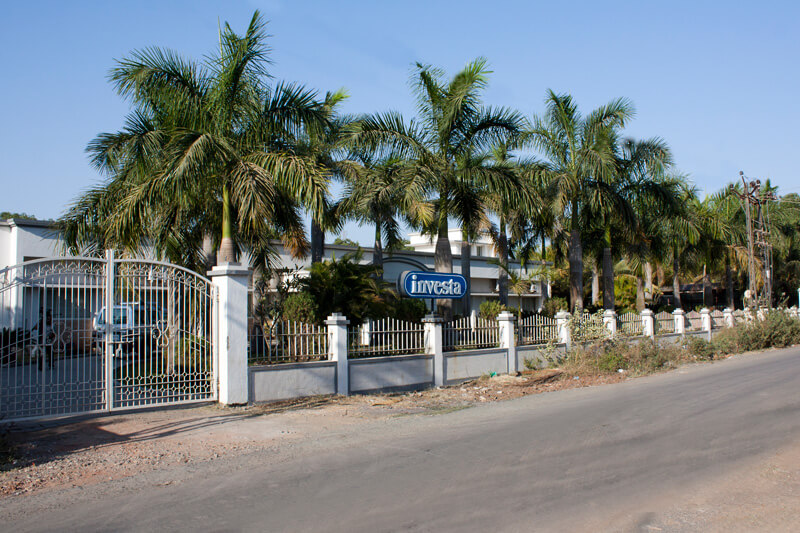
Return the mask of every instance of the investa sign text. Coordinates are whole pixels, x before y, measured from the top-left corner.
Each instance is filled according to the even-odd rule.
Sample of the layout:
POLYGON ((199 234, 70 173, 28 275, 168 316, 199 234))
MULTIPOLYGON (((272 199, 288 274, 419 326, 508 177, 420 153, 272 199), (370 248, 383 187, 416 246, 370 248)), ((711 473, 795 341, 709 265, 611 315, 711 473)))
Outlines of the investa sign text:
POLYGON ((447 298, 454 299, 461 298, 466 294, 467 288, 467 281, 463 276, 456 274, 435 273, 418 271, 411 271, 403 273, 400 279, 400 289, 402 293, 410 297, 421 298, 439 298, 443 299, 447 298))

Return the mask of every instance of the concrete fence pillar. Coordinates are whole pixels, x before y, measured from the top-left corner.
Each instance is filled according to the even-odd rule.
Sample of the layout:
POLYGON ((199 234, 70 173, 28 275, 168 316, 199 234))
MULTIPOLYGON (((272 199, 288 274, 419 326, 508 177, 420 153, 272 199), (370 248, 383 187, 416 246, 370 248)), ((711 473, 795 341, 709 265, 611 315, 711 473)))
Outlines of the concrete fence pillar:
POLYGON ((612 337, 616 336, 617 326, 617 315, 614 309, 606 309, 603 313, 603 322, 605 327, 609 332, 609 336, 612 337))
POLYGON ((518 370, 516 350, 515 324, 516 316, 507 311, 503 311, 497 317, 499 325, 499 343, 500 347, 506 349, 507 357, 507 372, 510 374, 516 374, 518 370))
POLYGON ((707 338, 709 342, 711 341, 712 329, 712 323, 711 312, 708 308, 704 308, 700 310, 701 324, 701 329, 707 333, 707 338))
POLYGON ((723 317, 725 325, 728 328, 734 327, 734 323, 735 325, 733 310, 730 308, 725 308, 723 311, 723 317))
POLYGON ((559 343, 565 344, 568 351, 571 347, 571 336, 569 328, 569 322, 571 317, 570 313, 563 311, 559 311, 555 316, 557 326, 559 343))
POLYGON ((336 386, 337 394, 344 395, 349 395, 349 378, 348 355, 347 328, 349 321, 347 318, 339 313, 334 313, 325 320, 328 331, 330 358, 331 361, 336 361, 336 386))
POLYGON ((219 402, 225 405, 235 405, 246 404, 249 399, 249 378, 247 354, 248 338, 248 290, 249 268, 233 263, 226 263, 214 267, 208 274, 216 288, 217 296, 217 369, 219 402))
POLYGON ((655 331, 654 314, 652 310, 648 309, 644 309, 641 314, 642 322, 642 332, 643 336, 653 339, 655 338, 655 331))
POLYGON ((675 309, 672 314, 674 319, 674 331, 676 334, 685 335, 685 312, 681 309, 675 309))
POLYGON ((434 386, 443 386, 446 381, 446 373, 445 360, 443 350, 443 338, 442 327, 443 318, 432 314, 424 316, 422 321, 424 325, 424 333, 425 353, 429 355, 433 355, 433 382, 434 386))
POLYGON ((711 315, 711 311, 707 308, 703 308, 699 311, 701 319, 701 329, 704 331, 711 331, 712 327, 711 315))

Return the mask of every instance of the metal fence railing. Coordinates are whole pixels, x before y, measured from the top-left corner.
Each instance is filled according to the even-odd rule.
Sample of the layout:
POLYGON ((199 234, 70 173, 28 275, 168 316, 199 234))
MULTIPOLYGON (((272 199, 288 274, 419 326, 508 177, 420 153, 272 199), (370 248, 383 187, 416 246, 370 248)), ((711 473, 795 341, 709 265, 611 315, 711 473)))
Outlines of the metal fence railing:
POLYGON ((348 358, 360 358, 399 355, 424 354, 424 324, 403 321, 392 318, 385 318, 380 320, 368 321, 363 324, 348 328, 348 358))
POLYGON ((674 318, 672 314, 665 311, 663 311, 655 315, 654 320, 655 332, 658 336, 658 334, 669 334, 675 332, 675 323, 674 318))
POLYGON ((537 314, 523 318, 519 323, 517 329, 518 345, 529 345, 544 344, 554 340, 558 339, 558 330, 557 321, 553 318, 537 314))
POLYGON ((469 316, 443 324, 443 347, 444 351, 449 351, 495 347, 499 345, 499 325, 497 321, 478 317, 473 321, 469 316))
POLYGON ((275 321, 270 324, 266 324, 262 327, 257 324, 250 328, 248 361, 251 365, 301 362, 327 360, 329 352, 327 327, 323 326, 290 321, 275 321))
POLYGON ((622 334, 632 336, 639 336, 643 334, 643 324, 641 315, 631 312, 621 314, 617 318, 617 329, 622 334))

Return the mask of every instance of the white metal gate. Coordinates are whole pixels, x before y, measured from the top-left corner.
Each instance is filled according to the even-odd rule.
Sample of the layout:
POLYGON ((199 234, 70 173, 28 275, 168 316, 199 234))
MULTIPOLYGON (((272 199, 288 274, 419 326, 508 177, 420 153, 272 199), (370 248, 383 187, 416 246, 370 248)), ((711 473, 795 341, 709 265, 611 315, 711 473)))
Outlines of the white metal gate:
POLYGON ((31 261, 0 270, 0 420, 53 416, 212 400, 216 398, 215 301, 214 288, 209 280, 191 271, 168 263, 115 258, 112 251, 104 258, 59 258, 31 261))

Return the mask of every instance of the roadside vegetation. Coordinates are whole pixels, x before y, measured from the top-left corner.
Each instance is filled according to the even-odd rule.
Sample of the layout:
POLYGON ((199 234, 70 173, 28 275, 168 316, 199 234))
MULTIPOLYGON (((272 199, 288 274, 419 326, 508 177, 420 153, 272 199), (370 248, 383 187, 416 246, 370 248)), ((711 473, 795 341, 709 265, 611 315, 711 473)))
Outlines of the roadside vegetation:
MULTIPOLYGON (((800 321, 788 315, 784 310, 780 309, 766 312, 763 320, 755 320, 718 331, 711 342, 696 336, 688 337, 683 344, 663 344, 646 338, 633 343, 624 338, 598 340, 575 347, 562 357, 551 356, 551 367, 558 368, 570 375, 583 376, 600 374, 623 373, 633 376, 640 376, 669 370, 687 362, 710 361, 745 352, 785 347, 800 344, 800 321)), ((527 363, 528 368, 536 368, 532 361, 527 363)))

